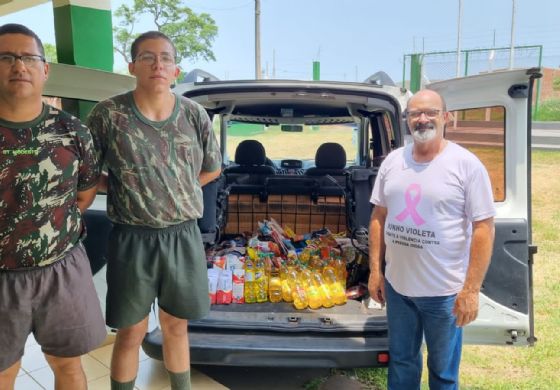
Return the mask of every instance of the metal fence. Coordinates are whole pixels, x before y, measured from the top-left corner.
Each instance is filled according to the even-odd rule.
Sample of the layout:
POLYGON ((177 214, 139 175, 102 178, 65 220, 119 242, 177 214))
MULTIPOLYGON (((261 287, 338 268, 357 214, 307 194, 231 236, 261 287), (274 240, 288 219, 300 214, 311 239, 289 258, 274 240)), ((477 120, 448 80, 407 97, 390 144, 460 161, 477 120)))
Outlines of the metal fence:
MULTIPOLYGON (((461 54, 459 74, 457 74, 457 51, 449 51, 405 54, 403 60, 403 74, 402 85, 409 88, 412 92, 416 92, 426 84, 435 81, 449 79, 459 76, 467 76, 490 72, 496 70, 509 68, 511 51, 509 47, 463 50, 461 54)), ((540 67, 542 63, 542 45, 535 45, 531 46, 520 46, 514 47, 513 67, 520 68, 540 67)), ((538 79, 536 85, 537 90, 535 96, 534 114, 538 113, 540 92, 540 79, 538 79)))

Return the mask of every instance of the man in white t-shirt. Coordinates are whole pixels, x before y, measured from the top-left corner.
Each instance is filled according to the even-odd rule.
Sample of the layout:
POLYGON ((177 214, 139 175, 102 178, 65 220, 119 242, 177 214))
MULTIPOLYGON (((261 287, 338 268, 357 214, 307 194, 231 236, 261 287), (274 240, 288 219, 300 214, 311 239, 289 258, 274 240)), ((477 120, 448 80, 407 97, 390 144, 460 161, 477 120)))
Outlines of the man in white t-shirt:
POLYGON ((415 142, 390 153, 380 167, 371 198, 374 208, 370 224, 370 274, 368 286, 371 296, 379 303, 387 302, 390 358, 388 380, 388 389, 420 389, 422 366, 421 344, 424 336, 427 345, 430 389, 458 389, 458 376, 462 342, 462 328, 477 317, 480 288, 490 261, 494 236, 494 219, 495 213, 491 184, 485 167, 472 153, 444 138, 444 130, 449 117, 443 98, 434 91, 421 90, 408 101, 407 121, 415 142))

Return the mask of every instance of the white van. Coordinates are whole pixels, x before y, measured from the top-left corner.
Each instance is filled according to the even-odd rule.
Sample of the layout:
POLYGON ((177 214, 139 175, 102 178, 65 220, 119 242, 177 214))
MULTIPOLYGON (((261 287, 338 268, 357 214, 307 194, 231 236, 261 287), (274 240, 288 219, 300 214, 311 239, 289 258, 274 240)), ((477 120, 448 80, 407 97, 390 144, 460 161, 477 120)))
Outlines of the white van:
MULTIPOLYGON (((410 93, 406 89, 374 83, 272 80, 209 81, 178 85, 174 92, 197 101, 205 107, 213 121, 224 159, 224 175, 205 187, 205 213, 199 223, 208 247, 218 244, 224 238, 234 238, 247 231, 252 233, 260 220, 272 218, 302 234, 327 228, 333 232, 343 232, 356 239, 356 261, 348 265, 348 287, 363 291, 344 305, 331 308, 296 310, 288 303, 214 305, 206 319, 188 322, 192 363, 245 366, 324 367, 371 367, 387 365, 388 338, 385 309, 371 307, 362 287, 367 281, 367 260, 361 252, 371 210, 369 197, 380 163, 389 152, 407 142, 409 132, 402 117, 410 93), (265 156, 244 152, 235 159, 236 149, 255 143, 246 140, 258 141, 264 148, 265 156), (337 147, 324 148, 322 144, 340 144, 346 155, 338 154, 337 147)), ((490 172, 497 212, 495 245, 490 266, 481 291, 479 317, 465 329, 464 342, 473 344, 532 345, 535 341, 533 320, 532 261, 536 248, 532 245, 530 182, 531 158, 530 134, 533 81, 540 76, 538 68, 496 72, 434 83, 428 86, 444 96, 454 119, 446 128, 446 137, 476 153, 490 172)), ((72 98, 92 102, 134 87, 131 77, 77 68, 71 72, 59 72, 55 63, 45 94, 64 98, 61 103, 72 111, 72 98)), ((95 272, 105 263, 106 239, 111 225, 105 214, 105 196, 100 194, 85 216, 89 235, 85 243, 95 272)), ((143 346, 149 356, 162 359, 161 334, 157 328, 146 337, 143 346)))

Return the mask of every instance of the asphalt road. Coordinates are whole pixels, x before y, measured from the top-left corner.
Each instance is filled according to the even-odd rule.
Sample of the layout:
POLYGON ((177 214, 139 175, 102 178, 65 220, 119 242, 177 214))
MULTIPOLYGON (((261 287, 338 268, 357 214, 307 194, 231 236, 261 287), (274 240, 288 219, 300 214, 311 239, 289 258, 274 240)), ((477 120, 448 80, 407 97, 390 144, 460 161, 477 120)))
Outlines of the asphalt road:
MULTIPOLYGON (((446 136, 451 140, 462 143, 466 145, 492 145, 501 144, 503 138, 503 133, 501 129, 495 129, 483 127, 463 127, 456 130, 448 126, 446 136)), ((535 149, 541 149, 560 150, 560 122, 533 122, 532 135, 532 147, 535 149)))
POLYGON ((532 147, 539 149, 545 149, 560 150, 560 129, 543 129, 533 128, 532 131, 532 147))

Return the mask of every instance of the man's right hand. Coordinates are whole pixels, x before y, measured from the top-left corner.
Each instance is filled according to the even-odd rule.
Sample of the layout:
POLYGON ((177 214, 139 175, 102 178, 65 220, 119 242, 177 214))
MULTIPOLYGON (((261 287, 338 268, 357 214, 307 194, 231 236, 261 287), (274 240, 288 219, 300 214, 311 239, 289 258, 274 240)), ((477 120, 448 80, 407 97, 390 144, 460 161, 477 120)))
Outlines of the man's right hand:
POLYGON ((377 302, 381 304, 385 304, 385 293, 384 276, 375 274, 370 272, 368 283, 368 289, 371 297, 377 302))

